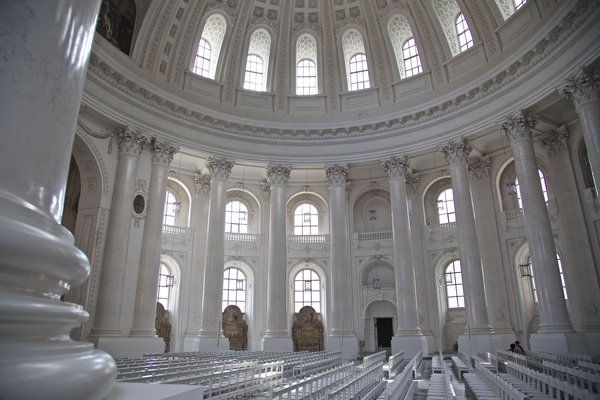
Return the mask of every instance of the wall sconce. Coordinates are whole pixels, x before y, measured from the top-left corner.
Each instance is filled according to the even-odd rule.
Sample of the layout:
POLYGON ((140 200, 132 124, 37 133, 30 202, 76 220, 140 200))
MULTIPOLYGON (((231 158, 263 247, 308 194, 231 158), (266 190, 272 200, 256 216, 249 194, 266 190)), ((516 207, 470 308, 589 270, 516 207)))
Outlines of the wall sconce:
POLYGON ((445 210, 444 201, 440 199, 435 201, 434 206, 437 207, 438 210, 445 210))
POLYGON ((181 209, 181 202, 174 202, 173 205, 173 212, 176 213, 180 213, 181 209))
POLYGON ((239 212, 239 221, 241 222, 245 222, 247 219, 247 213, 243 211, 239 212))
POLYGON ((304 283, 304 291, 312 291, 311 286, 311 281, 309 280, 305 280, 304 283))
POLYGON ((445 283, 447 284, 451 284, 453 283, 453 279, 452 274, 445 274, 445 283))
POLYGON ((376 210, 372 209, 370 209, 369 212, 369 220, 371 220, 372 221, 377 219, 377 217, 376 210))
POLYGON ((244 280, 242 279, 237 279, 236 282, 236 290, 239 291, 243 291, 244 289, 244 280))
POLYGON ((523 277, 532 277, 531 264, 520 264, 519 267, 520 275, 523 277))
POLYGON ((517 193, 517 187, 515 182, 510 182, 506 184, 506 193, 510 196, 516 195, 517 193))
POLYGON ((381 283, 380 279, 376 278, 374 278, 373 281, 373 289, 378 290, 382 289, 381 288, 381 283))
POLYGON ((311 221, 311 214, 309 213, 305 213, 303 214, 304 218, 304 222, 306 223, 310 223, 311 221))

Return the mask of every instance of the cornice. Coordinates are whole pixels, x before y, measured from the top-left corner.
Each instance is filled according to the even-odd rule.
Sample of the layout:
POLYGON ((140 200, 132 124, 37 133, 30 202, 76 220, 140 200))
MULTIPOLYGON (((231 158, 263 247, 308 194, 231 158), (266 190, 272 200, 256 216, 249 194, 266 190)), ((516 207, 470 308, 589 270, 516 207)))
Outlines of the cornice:
POLYGON ((133 81, 112 66, 93 51, 90 59, 89 72, 95 75, 103 81, 126 95, 159 111, 208 129, 242 136, 269 139, 286 139, 296 141, 310 140, 343 139, 393 133, 403 129, 435 120, 465 109, 469 106, 506 88, 514 81, 541 63, 568 39, 574 31, 586 21, 600 5, 600 0, 579 0, 576 4, 548 34, 534 45, 517 60, 498 72, 492 77, 450 99, 423 109, 401 116, 394 117, 389 119, 350 126, 307 129, 293 129, 282 127, 267 127, 249 124, 219 118, 209 115, 210 111, 203 112, 166 98, 154 89, 150 82, 147 87, 133 81))

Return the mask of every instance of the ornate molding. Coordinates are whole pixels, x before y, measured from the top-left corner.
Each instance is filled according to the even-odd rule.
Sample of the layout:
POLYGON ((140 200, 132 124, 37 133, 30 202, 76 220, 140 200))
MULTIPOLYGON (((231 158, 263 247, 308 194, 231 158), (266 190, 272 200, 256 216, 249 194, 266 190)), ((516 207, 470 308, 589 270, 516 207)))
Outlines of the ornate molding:
POLYGON ((194 174, 194 180, 196 195, 208 196, 211 186, 211 179, 210 175, 204 174, 194 174))
POLYGON ((325 166, 326 176, 329 181, 330 185, 345 185, 346 183, 348 170, 347 166, 338 164, 333 164, 335 165, 325 166))
POLYGON ((290 175, 291 170, 290 166, 285 165, 281 164, 274 165, 266 165, 267 175, 268 179, 271 185, 286 185, 290 175))
POLYGON ((475 158, 468 158, 468 169, 472 176, 478 179, 485 179, 490 178, 491 168, 491 162, 489 157, 480 158, 479 157, 475 158))
POLYGON ((234 162, 225 158, 217 158, 212 156, 207 158, 206 166, 210 173, 212 178, 228 179, 234 164, 234 162))
POLYGON ((405 155, 401 157, 391 157, 390 159, 382 161, 382 165, 386 174, 387 174, 390 179, 395 178, 401 178, 405 176, 408 170, 409 165, 408 164, 408 159, 405 155))
POLYGON ((581 72, 574 76, 567 78, 566 83, 557 91, 561 96, 565 97, 574 103, 577 108, 600 100, 600 68, 595 68, 592 70, 582 70, 581 72))
POLYGON ((117 134, 118 138, 118 142, 119 154, 130 154, 139 157, 143 149, 144 145, 148 142, 148 138, 144 135, 139 128, 135 128, 127 126, 119 130, 117 134))
POLYGON ((153 137, 152 144, 152 163, 160 164, 169 166, 171 162, 175 153, 179 151, 179 148, 171 145, 170 143, 153 137))
POLYGON ((526 139, 531 140, 531 132, 538 122, 532 117, 528 115, 525 111, 520 111, 515 114, 506 117, 503 123, 500 124, 500 127, 504 132, 507 138, 511 141, 526 139))
POLYGON ((408 195, 414 195, 418 193, 419 186, 420 180, 417 176, 409 176, 411 177, 406 177, 405 181, 406 189, 408 195))
POLYGON ((468 142, 465 138, 459 138, 452 140, 448 141, 448 144, 440 147, 439 150, 443 155, 447 162, 449 162, 451 165, 467 163, 469 153, 471 152, 472 148, 468 142))
POLYGON ((270 201, 271 193, 270 185, 266 182, 262 184, 261 185, 261 191, 263 198, 263 199, 265 202, 269 202, 270 201))
POLYGON ((568 150, 568 131, 566 127, 562 126, 556 131, 550 131, 543 134, 541 138, 541 143, 551 157, 564 153, 568 150))

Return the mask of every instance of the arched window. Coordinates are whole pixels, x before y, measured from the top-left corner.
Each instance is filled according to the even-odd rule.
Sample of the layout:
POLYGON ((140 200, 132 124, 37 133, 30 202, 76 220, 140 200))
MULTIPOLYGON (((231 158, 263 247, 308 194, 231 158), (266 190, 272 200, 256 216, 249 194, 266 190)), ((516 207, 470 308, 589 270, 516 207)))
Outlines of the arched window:
POLYGON ((181 202, 179 202, 174 193, 167 189, 166 194, 163 218, 163 225, 175 226, 176 214, 180 212, 181 208, 181 202))
POLYGON ((304 269, 299 271, 294 280, 294 312, 298 312, 303 306, 311 306, 317 313, 321 313, 321 289, 320 280, 317 274, 313 271, 309 269, 304 269))
POLYGON ((207 78, 215 79, 220 52, 227 28, 227 23, 224 17, 219 14, 212 14, 206 21, 198 47, 193 65, 192 72, 207 78))
POLYGON ((223 292, 222 307, 223 311, 228 305, 235 305, 239 307, 242 313, 246 313, 246 276, 242 271, 236 268, 228 268, 224 271, 223 292))
POLYGON ((158 283, 157 298, 157 302, 159 302, 163 305, 165 309, 169 309, 169 302, 172 288, 174 284, 174 276, 173 274, 167 265, 161 262, 160 267, 158 283))
POLYGON ((399 73, 401 79, 415 75, 422 72, 421 62, 418 51, 408 19, 399 13, 390 19, 387 26, 390 39, 394 51, 399 73))
POLYGON ((318 212, 315 206, 311 204, 307 203, 301 203, 294 211, 294 235, 319 235, 319 229, 318 212))
MULTIPOLYGON (((538 300, 534 275, 532 265, 532 260, 530 256, 528 259, 529 271, 531 280, 532 292, 533 298, 535 303, 538 303, 538 300)), ((562 286, 564 299, 567 300, 568 298, 564 277, 561 261, 559 254, 557 253, 556 255, 558 267, 560 275, 561 283, 562 286)))
POLYGON ((370 87, 369 73, 366 53, 362 36, 359 32, 353 29, 350 29, 343 34, 342 41, 342 45, 344 56, 347 76, 348 90, 352 91, 366 89, 370 87))
POLYGON ((406 77, 409 77, 418 74, 422 72, 422 67, 420 58, 416 44, 414 38, 408 39, 403 46, 403 54, 406 77))
POLYGON ((248 233, 248 210, 245 204, 237 200, 232 200, 234 201, 229 201, 226 205, 225 232, 230 233, 248 233))
MULTIPOLYGON (((547 188, 544 175, 542 171, 538 168, 538 173, 540 181, 540 186, 541 184, 544 200, 547 204, 548 202, 548 195, 547 188)), ((518 206, 521 210, 523 208, 522 204, 522 200, 518 178, 516 178, 515 181, 515 186, 517 197, 518 206)))
POLYGON ((446 291, 447 297, 448 308, 457 308, 464 307, 464 298, 463 285, 460 262, 459 260, 455 260, 446 267, 445 274, 446 291))
POLYGON ((456 26, 459 44, 460 50, 462 52, 473 46, 474 43, 472 35, 465 17, 463 13, 460 13, 456 19, 456 26))
POLYGON ((456 221, 455 208, 453 196, 453 192, 452 188, 448 188, 443 191, 438 195, 437 202, 438 215, 440 224, 444 224, 451 223, 456 221))
POLYGON ((318 93, 318 82, 317 59, 317 43, 315 38, 309 34, 301 34, 296 42, 296 58, 297 62, 296 67, 296 95, 313 95, 318 93))
POLYGON ((243 87, 245 89, 257 91, 266 91, 267 87, 267 79, 271 42, 271 35, 264 29, 258 29, 251 35, 246 63, 243 87))
POLYGON ((506 20, 512 15, 519 9, 523 7, 527 2, 526 0, 496 0, 496 3, 501 13, 504 20, 506 20))
POLYGON ((527 0, 513 0, 514 4, 515 11, 516 10, 518 10, 524 6, 527 2, 527 0))

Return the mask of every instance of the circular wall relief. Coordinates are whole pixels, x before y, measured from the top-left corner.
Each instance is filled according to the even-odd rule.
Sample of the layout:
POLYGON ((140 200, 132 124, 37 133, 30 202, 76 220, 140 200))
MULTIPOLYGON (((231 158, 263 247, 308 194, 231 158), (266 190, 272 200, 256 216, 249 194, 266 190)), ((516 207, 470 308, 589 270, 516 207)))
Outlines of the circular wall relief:
POLYGON ((141 218, 143 218, 145 215, 147 207, 147 198, 144 192, 136 192, 135 194, 134 192, 133 205, 133 213, 134 217, 141 218))

